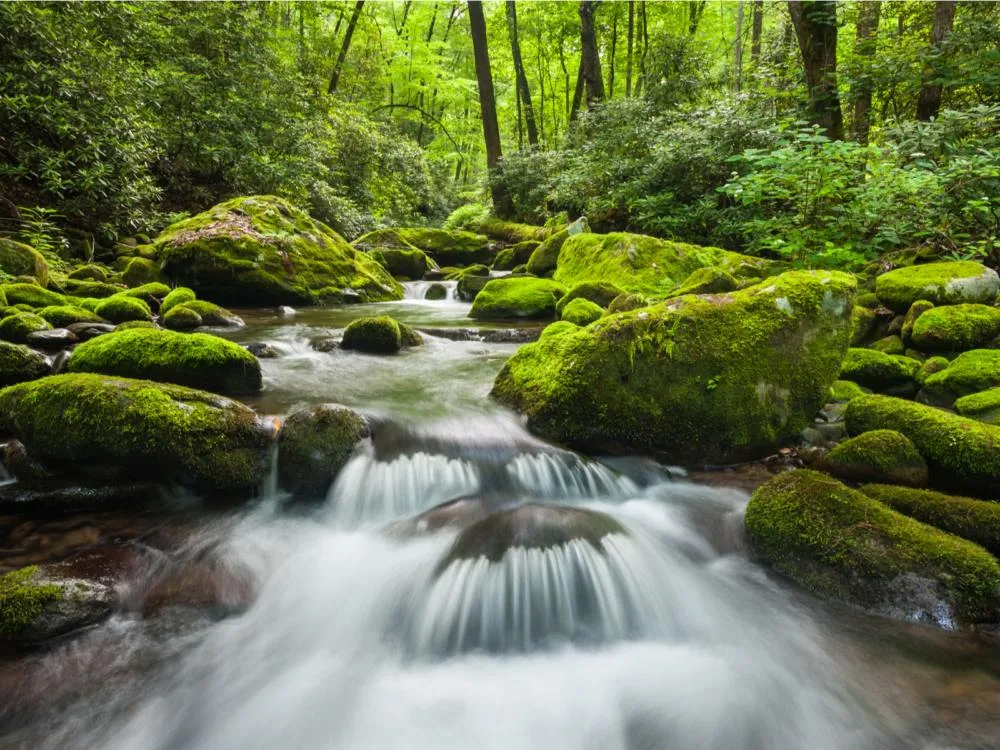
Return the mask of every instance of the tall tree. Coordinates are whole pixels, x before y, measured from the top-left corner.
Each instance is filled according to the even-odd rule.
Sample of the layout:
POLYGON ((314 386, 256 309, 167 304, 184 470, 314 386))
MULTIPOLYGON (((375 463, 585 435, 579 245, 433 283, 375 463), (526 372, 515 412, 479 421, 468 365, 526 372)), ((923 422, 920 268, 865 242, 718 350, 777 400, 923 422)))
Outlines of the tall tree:
POLYGON ((759 64, 761 51, 761 43, 763 24, 763 14, 764 4, 763 0, 754 0, 752 7, 751 57, 751 63, 754 68, 759 64))
POLYGON ((634 0, 628 0, 627 46, 626 69, 626 98, 631 97, 632 93, 632 70, 633 58, 634 36, 634 0))
POLYGON ((743 55, 743 36, 744 6, 742 0, 737 0, 736 29, 734 51, 734 61, 735 89, 737 92, 741 91, 742 85, 743 55))
POLYGON ((708 0, 688 0, 688 30, 689 36, 694 37, 696 33, 706 6, 708 0))
POLYGON ((814 123, 825 129, 826 133, 830 138, 839 139, 843 138, 843 119, 837 87, 837 33, 836 0, 789 0, 788 6, 803 61, 810 102, 811 117, 814 123))
MULTIPOLYGON (((502 153, 495 98, 488 48, 486 26, 481 0, 468 0, 469 19, 474 53, 475 66, 488 168, 493 169, 498 165, 502 157, 502 153)), ((510 207, 506 194, 496 181, 491 181, 491 189, 495 212, 502 216, 509 213, 510 207)))
POLYGON ((929 120, 936 116, 940 108, 943 86, 935 80, 936 74, 933 58, 940 53, 940 46, 950 34, 953 27, 957 4, 955 0, 936 0, 930 38, 929 62, 925 69, 917 104, 917 119, 922 120, 929 120))
POLYGON ((605 91, 601 68, 601 63, 597 48, 594 16, 601 0, 582 0, 579 4, 579 14, 581 21, 581 68, 586 90, 586 98, 588 105, 601 101, 605 98, 605 91))
POLYGON ((328 87, 328 94, 332 94, 336 91, 352 38, 364 5, 364 0, 358 0, 356 4, 348 25, 335 66, 331 75, 328 87))
POLYGON ((523 64, 518 34, 518 25, 515 0, 506 0, 506 15, 516 82, 517 93, 522 106, 526 123, 529 144, 535 146, 538 142, 538 132, 531 100, 528 81, 523 64))
POLYGON ((855 52, 859 60, 859 72, 852 83, 851 96, 853 101, 852 134, 855 140, 866 145, 869 139, 873 87, 871 65, 876 51, 877 33, 881 12, 881 2, 861 2, 859 6, 856 28, 855 52))

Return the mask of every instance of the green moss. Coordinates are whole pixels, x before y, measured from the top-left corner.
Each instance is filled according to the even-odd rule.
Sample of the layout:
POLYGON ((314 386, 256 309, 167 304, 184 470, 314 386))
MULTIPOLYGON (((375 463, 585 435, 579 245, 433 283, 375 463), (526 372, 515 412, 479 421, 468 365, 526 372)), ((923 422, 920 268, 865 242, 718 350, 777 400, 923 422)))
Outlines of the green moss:
POLYGON ((1000 386, 1000 350, 971 350, 960 355, 936 372, 925 377, 922 384, 921 399, 928 403, 941 406, 951 407, 958 398, 1000 386))
POLYGON ((220 327, 239 327, 245 325, 242 319, 228 310, 206 300, 194 300, 181 303, 171 313, 182 307, 196 313, 202 318, 202 325, 220 327))
POLYGON ((568 303, 579 298, 587 300, 602 308, 607 308, 611 303, 624 292, 615 285, 607 282, 597 281, 590 281, 575 285, 557 302, 556 312, 560 314, 568 303))
POLYGON ((196 295, 191 289, 184 287, 179 287, 170 291, 162 301, 159 311, 161 315, 166 315, 171 309, 180 304, 196 300, 196 295))
POLYGON ((33 565, 0 576, 0 636, 9 638, 17 636, 20 632, 32 625, 43 612, 48 604, 60 600, 64 594, 58 585, 36 582, 38 567, 33 565))
POLYGON ((526 264, 528 272, 539 277, 551 276, 556 269, 562 246, 570 235, 568 231, 564 229, 554 233, 546 239, 533 251, 526 264))
POLYGON ((595 321, 600 319, 604 314, 604 310, 598 305, 584 298, 580 297, 570 301, 561 311, 561 319, 572 323, 578 326, 586 326, 595 321))
POLYGON ((532 254, 542 243, 535 240, 527 240, 513 245, 498 252, 492 266, 493 270, 512 270, 518 266, 527 264, 532 254))
POLYGON ((874 293, 868 292, 869 293, 859 294, 856 301, 856 306, 873 310, 881 306, 876 295, 874 293))
POLYGON ((49 282, 49 270, 48 265, 41 253, 30 246, 10 239, 0 237, 0 271, 12 277, 23 276, 30 276, 36 279, 41 286, 47 286, 49 282))
POLYGON ((27 312, 22 312, 15 315, 4 317, 0 322, 0 339, 15 343, 25 343, 29 334, 38 331, 48 330, 53 327, 38 315, 27 312))
POLYGON ((373 231, 357 239, 354 244, 358 249, 371 250, 393 249, 405 252, 419 251, 443 266, 467 266, 474 263, 489 263, 493 261, 495 253, 491 247, 488 238, 480 234, 459 230, 448 230, 429 228, 396 228, 373 231))
POLYGON ((74 297, 97 298, 105 298, 126 291, 125 287, 120 285, 94 281, 83 281, 67 280, 65 287, 68 294, 74 297))
POLYGON ((649 301, 641 295, 629 293, 625 293, 615 298, 608 306, 608 312, 611 313, 625 312, 637 309, 648 305, 649 301))
POLYGON ((368 254, 395 277, 410 280, 417 280, 422 279, 427 271, 435 267, 434 263, 423 251, 416 248, 410 249, 404 249, 388 247, 374 250, 368 254))
POLYGON ((98 298, 81 298, 73 297, 66 300, 74 306, 91 312, 96 312, 96 310, 103 300, 98 298))
POLYGON ((553 281, 531 277, 509 277, 490 280, 475 298, 469 316, 478 319, 494 320, 513 319, 542 319, 555 317, 556 302, 567 292, 565 287, 553 281))
POLYGON ((924 351, 962 351, 985 345, 1000 335, 1000 309, 980 304, 962 304, 938 307, 925 311, 914 323, 910 336, 913 346, 924 351))
POLYGON ((905 348, 902 340, 899 335, 890 335, 876 341, 869 345, 869 349, 892 355, 898 355, 905 356, 905 348))
POLYGON ((888 482, 916 487, 926 486, 928 479, 928 466, 912 442, 903 434, 893 430, 873 430, 847 440, 834 447, 823 459, 821 468, 838 477, 850 481, 888 482))
POLYGON ((102 322, 102 318, 93 312, 83 308, 70 305, 62 305, 42 308, 38 311, 38 315, 44 319, 54 327, 65 327, 74 323, 81 322, 102 322))
POLYGON ((345 349, 355 350, 377 354, 389 354, 398 352, 402 345, 402 336, 399 325, 394 319, 388 316, 358 318, 350 323, 345 329, 341 346, 345 349))
POLYGON ((709 266, 692 272, 677 288, 670 292, 671 297, 689 294, 712 294, 723 293, 736 290, 741 286, 735 277, 723 269, 709 266))
POLYGON ((1000 424, 1000 386, 962 397, 955 401, 954 408, 961 415, 991 424, 1000 424))
POLYGON ((68 279, 81 280, 86 280, 100 282, 105 282, 109 275, 109 271, 104 266, 96 264, 88 264, 75 269, 68 274, 68 279))
POLYGON ((370 435, 368 422, 353 410, 334 404, 324 404, 291 414, 284 424, 279 436, 278 461, 279 480, 282 487, 294 494, 322 498, 350 457, 357 443, 370 435))
POLYGON ((916 300, 926 300, 936 305, 992 302, 1000 289, 1000 280, 995 272, 974 261, 953 261, 912 266, 893 270, 878 277, 876 281, 876 295, 882 304, 894 311, 904 314, 916 300))
POLYGON ((0 419, 25 446, 30 456, 47 463, 65 462, 76 465, 111 464, 124 466, 131 474, 146 479, 162 479, 212 491, 243 491, 257 487, 264 476, 269 438, 252 409, 220 396, 183 387, 103 375, 75 373, 51 376, 0 390, 0 419))
POLYGON ((158 330, 158 326, 154 322, 142 320, 136 320, 132 321, 127 321, 116 325, 114 329, 115 332, 120 331, 141 329, 144 330, 158 330))
POLYGON ((842 362, 840 374, 841 379, 849 380, 871 389, 881 391, 896 386, 913 382, 921 363, 905 357, 886 354, 876 350, 851 348, 842 362))
POLYGON ((158 301, 168 296, 171 290, 167 285, 160 282, 150 282, 120 292, 120 295, 142 300, 150 304, 159 305, 158 301))
POLYGON ((424 345, 424 339, 420 332, 409 326, 398 321, 400 332, 400 341, 402 347, 412 347, 424 345))
POLYGON ((860 488, 865 494, 907 516, 980 545, 994 555, 1000 554, 1000 503, 948 495, 939 492, 881 484, 868 484, 860 488))
POLYGON ((195 311, 183 305, 180 305, 173 308, 166 314, 161 317, 161 322, 164 327, 170 330, 179 331, 188 331, 200 327, 203 323, 202 317, 195 311))
POLYGON ((128 263, 122 273, 122 277, 125 283, 130 287, 134 287, 143 285, 154 282, 159 282, 161 278, 159 267, 157 263, 149 259, 141 257, 134 257, 128 263))
POLYGON ((251 394, 260 391, 262 384, 260 362, 242 346, 215 336, 204 334, 184 334, 155 329, 130 329, 94 338, 77 346, 67 365, 67 372, 90 372, 197 387, 218 393, 237 394, 251 394))
POLYGON ((493 217, 488 217, 474 225, 477 231, 491 239, 510 244, 528 241, 543 241, 553 233, 554 228, 548 227, 542 227, 509 221, 493 217))
POLYGON ((21 283, 14 283, 0 286, 9 305, 25 304, 35 308, 67 304, 64 295, 41 288, 35 284, 21 283))
POLYGON ((449 274, 449 279, 458 281, 456 292, 459 299, 469 302, 473 301, 480 291, 491 279, 489 270, 485 265, 477 264, 465 270, 449 274))
POLYGON ((900 431, 912 441, 930 467, 932 485, 963 490, 976 495, 987 494, 1000 495, 1000 463, 996 460, 1000 447, 1000 428, 991 426, 928 406, 887 396, 873 395, 852 400, 846 409, 845 420, 849 433, 853 435, 876 429, 890 429, 900 431))
POLYGON ((946 368, 949 364, 949 360, 941 356, 935 356, 929 358, 922 363, 916 375, 916 380, 919 385, 923 385, 927 378, 935 373, 939 372, 946 368))
POLYGON ((842 380, 837 380, 832 385, 830 391, 830 399, 834 402, 846 403, 855 398, 871 393, 852 381, 842 380))
POLYGON ((377 262, 350 246, 334 231, 284 200, 273 196, 250 196, 230 200, 196 216, 168 227, 157 239, 155 244, 162 260, 165 275, 180 284, 190 287, 201 296, 230 304, 267 305, 362 301, 371 302, 402 298, 403 290, 377 262))
POLYGON ((121 294, 103 300, 96 306, 95 311, 100 317, 113 323, 119 323, 136 320, 152 321, 152 315, 149 305, 139 299, 121 294))
POLYGON ((855 306, 852 312, 852 327, 851 346, 858 346, 868 339, 877 322, 877 315, 871 310, 867 308, 859 306, 855 306))
POLYGON ((934 304, 926 300, 917 300, 911 305, 906 314, 903 323, 901 331, 901 337, 905 343, 910 343, 912 338, 913 328, 918 318, 924 313, 934 308, 934 304))
POLYGON ((568 321, 557 321, 546 326, 542 331, 540 335, 540 339, 549 337, 562 335, 568 333, 574 332, 580 327, 576 324, 568 321))
POLYGON ((895 511, 861 493, 815 471, 799 470, 779 475, 755 491, 744 516, 748 537, 754 552, 780 572, 819 595, 891 615, 941 623, 939 608, 944 603, 950 616, 943 619, 960 623, 995 622, 1000 604, 1000 562, 978 545, 918 522, 895 511))
POLYGON ((0 388, 17 383, 41 377, 49 373, 50 367, 45 357, 41 354, 23 345, 0 341, 0 388))
POLYGON ((587 327, 545 336, 535 343, 522 346, 508 361, 494 383, 492 395, 506 405, 526 414, 531 431, 587 452, 640 452, 683 463, 723 463, 759 457, 798 434, 826 401, 846 347, 854 279, 839 273, 790 272, 724 297, 688 296, 628 312, 607 315, 587 327))

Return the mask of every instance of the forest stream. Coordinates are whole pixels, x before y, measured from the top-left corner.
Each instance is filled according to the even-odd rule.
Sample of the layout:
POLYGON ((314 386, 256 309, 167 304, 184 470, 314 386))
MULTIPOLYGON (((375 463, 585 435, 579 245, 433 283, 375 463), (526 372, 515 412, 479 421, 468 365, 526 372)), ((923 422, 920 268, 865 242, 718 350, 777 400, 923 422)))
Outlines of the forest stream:
POLYGON ((749 559, 742 519, 755 468, 690 474, 642 459, 591 460, 536 439, 487 396, 499 367, 518 348, 512 326, 487 329, 468 317, 468 302, 422 300, 423 282, 409 282, 402 301, 291 311, 239 310, 248 326, 225 335, 242 343, 266 342, 282 356, 263 360, 264 391, 247 402, 266 415, 334 400, 381 421, 377 438, 358 447, 320 505, 289 502, 271 477, 254 502, 237 510, 178 490, 164 507, 37 520, 21 537, 45 536, 47 523, 87 530, 102 541, 75 554, 75 564, 114 566, 120 603, 115 615, 72 639, 0 664, 0 748, 255 748, 616 749, 818 750, 824 748, 993 748, 1000 729, 1000 651, 965 632, 951 633, 868 615, 814 599, 749 559), (607 533, 591 544, 586 533, 566 545, 513 547, 506 555, 464 556, 459 552, 490 542, 445 523, 458 517, 474 530, 486 509, 498 508, 515 536, 529 517, 536 527, 602 522, 607 533), (361 316, 386 313, 424 332, 425 345, 388 358, 338 350, 319 352, 311 345, 361 316), (176 590, 192 598, 209 583, 217 594, 214 608, 191 606, 176 590))

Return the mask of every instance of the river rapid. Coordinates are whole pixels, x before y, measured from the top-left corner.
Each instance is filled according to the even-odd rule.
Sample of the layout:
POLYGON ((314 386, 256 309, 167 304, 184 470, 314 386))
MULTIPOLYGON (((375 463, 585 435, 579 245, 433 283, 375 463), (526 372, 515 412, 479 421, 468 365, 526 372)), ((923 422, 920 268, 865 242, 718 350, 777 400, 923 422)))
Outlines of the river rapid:
POLYGON ((85 522, 115 541, 121 611, 105 623, 43 651, 0 662, 0 748, 222 749, 647 750, 827 750, 863 748, 995 748, 1000 734, 1000 648, 957 634, 879 618, 817 601, 752 562, 741 534, 749 474, 738 471, 692 475, 637 458, 602 461, 579 456, 534 438, 487 397, 495 374, 518 345, 502 334, 471 334, 467 303, 423 300, 425 286, 410 284, 403 302, 296 312, 242 311, 248 327, 226 335, 241 343, 266 342, 281 356, 262 360, 266 390, 248 403, 268 415, 332 400, 380 419, 376 440, 359 448, 320 504, 292 504, 270 480, 252 504, 235 509, 177 492, 167 512, 97 514, 85 522), (452 500, 448 519, 497 507, 535 519, 599 511, 616 527, 595 545, 583 539, 546 548, 514 548, 499 558, 455 556, 459 532, 428 510, 452 500), (387 358, 313 347, 355 318, 377 312, 425 330, 425 345, 387 358), (207 577, 211 579, 214 607, 192 606, 207 577))

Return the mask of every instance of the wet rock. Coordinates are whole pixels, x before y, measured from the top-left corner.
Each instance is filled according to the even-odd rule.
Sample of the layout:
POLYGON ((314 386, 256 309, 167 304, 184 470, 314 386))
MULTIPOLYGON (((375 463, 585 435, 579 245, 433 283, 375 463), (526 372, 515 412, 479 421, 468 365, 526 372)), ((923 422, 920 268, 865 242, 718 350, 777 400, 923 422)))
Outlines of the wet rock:
MULTIPOLYGON (((31 458, 23 444, 19 441, 13 439, 4 443, 0 455, 3 465, 12 476, 19 480, 40 479, 50 477, 51 473, 39 462, 31 458)), ((15 491, 19 492, 24 489, 23 483, 15 485, 0 485, 0 506, 4 505, 4 496, 15 491)))
POLYGON ((284 317, 293 317, 298 313, 293 307, 283 305, 278 307, 277 311, 280 316, 284 317))
POLYGON ((365 418, 347 407, 335 404, 324 404, 291 414, 284 422, 278 438, 278 461, 279 481, 282 487, 296 495, 322 498, 351 455, 357 443, 371 435, 369 424, 365 418))
POLYGON ((109 585, 96 581, 68 576, 68 567, 59 565, 28 566, 0 577, 0 638, 19 644, 33 644, 40 643, 99 622, 111 614, 115 601, 114 592, 109 585))
POLYGON ((275 359, 281 356, 280 352, 273 346, 265 342, 253 342, 244 346, 252 354, 259 359, 275 359))
POLYGON ((84 341, 91 339, 104 334, 111 333, 115 328, 114 324, 106 323, 96 323, 82 322, 69 325, 67 329, 77 336, 79 340, 84 341))
POLYGON ((0 514, 73 513, 89 511, 103 511, 116 508, 134 508, 154 505, 162 500, 162 486, 149 482, 109 483, 105 481, 68 481, 64 479, 52 479, 45 467, 29 458, 22 445, 16 458, 19 462, 23 456, 24 463, 15 463, 15 468, 8 467, 21 481, 14 484, 0 486, 0 514), (16 469, 27 474, 23 477, 16 469))
POLYGON ((158 578, 142 599, 142 614, 147 617, 153 616, 165 608, 172 607, 190 608, 205 611, 217 618, 227 617, 245 611, 252 603, 256 593, 254 582, 246 571, 237 570, 220 562, 206 562, 184 564, 170 569, 158 578))
POLYGON ((51 364, 51 374, 55 375, 64 372, 72 352, 68 350, 63 350, 58 352, 53 356, 51 364))
POLYGON ((64 328, 57 328, 55 329, 39 331, 28 334, 27 339, 27 344, 33 347, 49 351, 60 350, 72 345, 79 341, 78 337, 72 332, 64 328))
POLYGON ((427 288, 424 294, 424 299, 433 301, 446 300, 448 293, 447 288, 444 284, 436 283, 427 287, 427 288))
POLYGON ((446 528, 464 528, 484 518, 495 508, 495 504, 478 497, 463 497, 443 503, 413 518, 395 522, 389 525, 384 531, 390 535, 406 538, 425 533, 433 533, 446 528))
POLYGON ((311 348, 318 352, 327 353, 332 352, 340 348, 340 340, 332 336, 330 337, 321 337, 310 340, 310 344, 311 348))
POLYGON ((489 343, 528 343, 538 340, 542 330, 541 328, 500 328, 496 329, 482 328, 445 328, 419 327, 419 331, 428 335, 455 341, 475 341, 489 343))

